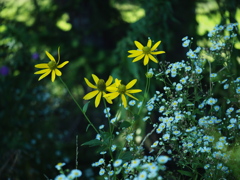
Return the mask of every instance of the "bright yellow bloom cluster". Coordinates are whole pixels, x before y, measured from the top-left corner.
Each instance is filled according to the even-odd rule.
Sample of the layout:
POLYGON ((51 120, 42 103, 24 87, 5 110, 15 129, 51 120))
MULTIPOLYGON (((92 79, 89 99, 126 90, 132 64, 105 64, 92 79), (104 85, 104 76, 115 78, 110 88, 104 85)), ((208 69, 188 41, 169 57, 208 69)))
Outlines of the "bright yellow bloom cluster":
POLYGON ((127 101, 125 95, 126 95, 134 99, 139 100, 130 94, 135 93, 137 93, 143 91, 139 89, 134 89, 130 90, 135 84, 137 81, 137 79, 135 79, 130 82, 125 86, 126 85, 121 84, 121 80, 116 79, 115 81, 116 82, 111 85, 113 79, 110 75, 106 83, 105 82, 103 79, 99 79, 96 75, 92 74, 92 76, 96 85, 91 84, 87 78, 85 78, 85 81, 88 86, 97 90, 90 92, 83 97, 83 99, 87 100, 91 99, 96 96, 95 103, 95 107, 98 107, 99 104, 102 96, 103 97, 107 100, 108 103, 112 104, 112 100, 116 98, 120 95, 121 95, 121 99, 124 106, 125 107, 127 107, 127 101), (106 95, 106 91, 111 92, 107 94, 106 95))
MULTIPOLYGON (((100 105, 101 98, 105 95, 107 90, 112 83, 113 79, 112 76, 109 76, 108 80, 106 82, 102 79, 99 79, 96 75, 92 74, 93 79, 96 85, 94 85, 86 78, 84 78, 87 85, 92 88, 97 90, 95 90, 87 94, 82 98, 86 100, 87 100, 91 99, 96 96, 95 103, 95 107, 98 107, 99 103, 100 105)), ((104 98, 106 99, 108 103, 112 104, 112 100, 108 98, 104 98)))
POLYGON ((138 50, 130 50, 127 52, 132 53, 127 57, 133 58, 131 57, 135 57, 132 62, 135 62, 141 60, 143 58, 144 58, 143 62, 145 66, 146 65, 149 63, 149 59, 156 63, 158 63, 157 59, 152 55, 162 54, 166 52, 164 51, 155 51, 159 45, 160 45, 161 41, 156 42, 152 47, 152 41, 150 38, 147 43, 147 46, 143 46, 140 42, 136 41, 134 41, 135 45, 137 46, 138 50))
POLYGON ((56 75, 59 76, 63 75, 62 74, 60 70, 58 69, 63 67, 68 63, 70 62, 68 61, 66 61, 59 65, 60 57, 60 48, 58 48, 58 59, 57 63, 55 59, 49 52, 45 51, 46 54, 50 60, 48 63, 44 63, 35 65, 36 68, 39 68, 44 70, 40 70, 34 73, 35 74, 43 74, 39 77, 38 81, 39 79, 39 81, 48 75, 52 72, 51 77, 52 82, 54 82, 56 75))
POLYGON ((114 84, 108 88, 108 91, 111 93, 106 94, 104 97, 111 99, 111 100, 117 98, 120 94, 122 102, 125 108, 127 107, 127 101, 125 95, 126 95, 136 100, 139 100, 130 94, 141 92, 143 90, 137 89, 130 89, 136 84, 137 80, 138 79, 135 79, 129 82, 127 85, 121 84, 121 80, 116 79, 114 84))

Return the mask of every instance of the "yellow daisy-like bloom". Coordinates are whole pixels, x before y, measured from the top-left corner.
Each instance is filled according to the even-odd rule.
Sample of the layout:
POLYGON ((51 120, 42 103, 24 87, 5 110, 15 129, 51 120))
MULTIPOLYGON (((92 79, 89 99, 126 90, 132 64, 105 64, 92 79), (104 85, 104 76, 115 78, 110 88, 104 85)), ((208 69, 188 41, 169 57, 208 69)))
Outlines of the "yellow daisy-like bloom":
POLYGON ((126 85, 121 84, 121 80, 115 79, 115 83, 107 89, 111 93, 109 93, 103 96, 111 99, 111 100, 116 98, 120 95, 121 95, 121 99, 123 104, 126 109, 127 105, 127 101, 125 95, 126 95, 136 100, 139 100, 130 94, 141 92, 143 90, 137 89, 129 89, 131 88, 136 84, 137 80, 138 79, 135 79, 131 81, 126 85))
POLYGON ((141 60, 143 58, 144 58, 144 62, 143 60, 144 65, 147 65, 149 61, 149 59, 156 63, 158 63, 158 60, 152 55, 162 54, 166 52, 164 51, 155 51, 159 45, 160 45, 161 41, 156 42, 152 47, 152 41, 150 38, 147 43, 147 46, 143 46, 140 42, 136 41, 134 41, 135 45, 137 46, 138 50, 130 50, 127 52, 131 53, 128 57, 132 58, 135 57, 132 62, 135 62, 141 60))
POLYGON ((44 70, 40 70, 34 73, 35 74, 43 74, 39 77, 38 81, 39 79, 39 81, 48 75, 52 72, 51 77, 52 82, 54 82, 56 75, 59 76, 63 75, 62 74, 60 70, 58 69, 63 67, 68 63, 70 62, 68 61, 66 61, 62 63, 59 66, 60 56, 60 48, 58 48, 58 59, 57 63, 55 59, 49 52, 45 51, 46 54, 50 60, 50 62, 46 63, 39 64, 35 65, 36 68, 40 68, 44 70))
MULTIPOLYGON (((101 97, 102 97, 107 94, 106 93, 106 92, 111 84, 113 80, 113 77, 111 76, 109 76, 108 80, 106 82, 102 79, 99 79, 96 75, 92 74, 93 79, 96 85, 94 85, 86 78, 84 78, 87 85, 92 88, 97 90, 95 90, 87 94, 82 98, 86 100, 87 100, 91 99, 96 96, 95 103, 95 107, 98 107, 99 103, 100 105, 101 97)), ((112 100, 108 98, 105 97, 105 98, 108 103, 112 104, 112 100)))

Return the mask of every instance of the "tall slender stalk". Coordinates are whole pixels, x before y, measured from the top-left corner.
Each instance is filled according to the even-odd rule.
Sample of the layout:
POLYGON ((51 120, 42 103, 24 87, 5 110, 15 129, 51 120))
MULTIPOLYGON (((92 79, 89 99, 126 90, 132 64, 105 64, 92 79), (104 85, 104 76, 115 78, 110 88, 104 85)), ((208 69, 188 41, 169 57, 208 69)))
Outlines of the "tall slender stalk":
POLYGON ((63 84, 67 90, 69 94, 80 110, 84 116, 85 118, 88 122, 93 128, 96 132, 98 135, 99 133, 99 132, 92 123, 89 119, 86 114, 81 107, 77 101, 74 97, 73 95, 66 84, 64 82, 60 76, 59 77, 60 79, 63 84))

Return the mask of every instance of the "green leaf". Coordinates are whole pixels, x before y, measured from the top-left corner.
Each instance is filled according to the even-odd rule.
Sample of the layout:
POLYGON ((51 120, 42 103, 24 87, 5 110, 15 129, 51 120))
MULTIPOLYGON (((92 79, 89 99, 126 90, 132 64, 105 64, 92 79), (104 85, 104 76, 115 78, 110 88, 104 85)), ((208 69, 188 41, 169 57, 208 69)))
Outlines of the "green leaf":
POLYGON ((83 107, 83 111, 85 114, 88 108, 88 106, 90 102, 89 100, 86 104, 85 103, 83 107))
POLYGON ((177 171, 183 175, 191 177, 194 175, 190 172, 189 171, 177 170, 177 171))
POLYGON ((120 128, 127 128, 131 126, 131 123, 127 121, 123 121, 120 126, 120 128))
POLYGON ((92 140, 91 140, 82 144, 83 145, 81 146, 88 145, 91 147, 101 145, 102 143, 100 140, 94 139, 92 140))
POLYGON ((128 151, 124 153, 120 158, 124 161, 128 161, 132 159, 133 159, 133 157, 132 152, 128 151))
POLYGON ((88 130, 88 128, 92 125, 88 124, 88 126, 86 128, 86 133, 88 130))

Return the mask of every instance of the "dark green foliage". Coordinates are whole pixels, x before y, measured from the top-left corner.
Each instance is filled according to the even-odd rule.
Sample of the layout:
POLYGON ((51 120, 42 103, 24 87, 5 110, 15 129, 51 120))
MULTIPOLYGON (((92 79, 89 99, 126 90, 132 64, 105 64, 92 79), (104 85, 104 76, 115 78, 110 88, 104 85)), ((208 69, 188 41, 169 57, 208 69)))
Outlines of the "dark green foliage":
MULTIPOLYGON (((9 70, 7 75, 0 74, 0 156, 0 179, 12 179, 16 180, 25 179, 45 179, 44 175, 52 179, 58 174, 54 167, 59 162, 66 162, 69 168, 75 168, 76 149, 75 136, 79 135, 79 145, 97 136, 90 126, 86 132, 87 123, 77 107, 68 95, 58 80, 52 83, 49 76, 38 82, 38 75, 33 74, 36 70, 33 65, 49 61, 43 51, 47 50, 57 58, 57 48, 61 46, 61 61, 71 61, 62 71, 64 80, 71 89, 81 105, 85 103, 82 99, 83 95, 89 91, 84 81, 84 77, 90 78, 92 73, 106 80, 110 74, 127 82, 131 79, 138 78, 141 73, 145 72, 145 67, 134 64, 127 57, 127 50, 135 48, 133 41, 137 40, 146 45, 148 36, 154 41, 162 40, 160 49, 166 51, 165 55, 159 56, 159 62, 164 60, 173 61, 181 59, 185 53, 181 45, 181 40, 185 35, 198 37, 196 30, 197 26, 195 9, 197 1, 159 0, 144 1, 140 0, 133 1, 87 0, 61 0, 45 1, 49 4, 44 4, 39 0, 29 0, 26 5, 18 7, 16 12, 11 16, 0 16, 0 67, 6 66, 9 70), (137 4, 145 10, 146 16, 131 25, 123 21, 119 11, 111 5, 116 2, 137 4), (64 14, 69 14, 69 22, 73 27, 68 31, 63 31, 55 25, 64 14), (22 12, 26 12, 27 18, 23 21, 18 20, 22 12)), ((91 167, 91 163, 95 162, 98 158, 94 153, 94 147, 86 150, 86 146, 80 146, 78 154, 79 168, 83 171, 91 167)), ((108 123, 103 114, 103 104, 96 110, 93 100, 83 108, 96 126, 108 123)), ((237 0, 227 3, 223 0, 218 2, 222 16, 226 11, 230 12, 230 21, 233 22, 236 9, 240 5, 237 0)), ((3 1, 0 5, 0 14, 4 10, 10 10, 17 5, 3 1)), ((131 154, 124 153, 122 159, 130 159, 131 154)), ((124 121, 120 126, 129 127, 128 121, 124 121)), ((139 81, 139 88, 143 88, 143 84, 139 81)), ((87 145, 92 145, 90 140, 87 145)), ((225 16, 222 22, 226 22, 225 16)))

